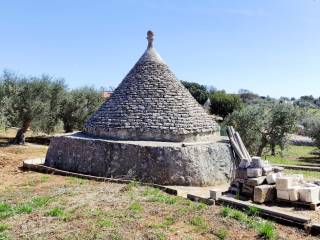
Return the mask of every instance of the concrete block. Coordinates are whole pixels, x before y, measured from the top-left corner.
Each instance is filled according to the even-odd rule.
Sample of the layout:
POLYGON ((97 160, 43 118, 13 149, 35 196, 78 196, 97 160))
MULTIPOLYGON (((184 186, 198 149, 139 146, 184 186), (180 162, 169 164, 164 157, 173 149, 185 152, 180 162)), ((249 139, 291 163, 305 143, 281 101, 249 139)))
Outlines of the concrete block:
POLYGON ((247 171, 247 177, 252 178, 256 178, 262 176, 262 169, 260 168, 248 168, 247 171))
POLYGON ((319 201, 319 187, 301 187, 299 190, 299 200, 303 202, 312 203, 318 203, 319 201))
POLYGON ((274 184, 276 183, 276 179, 280 177, 282 177, 282 172, 277 172, 279 173, 271 173, 266 176, 266 180, 268 184, 274 184))
POLYGON ((266 178, 265 176, 260 176, 262 177, 255 178, 251 178, 247 180, 246 184, 252 186, 257 186, 263 184, 265 182, 266 178))
POLYGON ((252 156, 252 160, 250 166, 252 168, 263 168, 265 165, 264 161, 259 157, 255 157, 257 156, 253 157, 252 156))
POLYGON ((294 187, 299 185, 299 180, 300 178, 296 176, 281 176, 283 177, 276 178, 276 186, 277 190, 283 190, 290 189, 294 187))
POLYGON ((273 202, 276 197, 276 189, 275 185, 259 185, 261 186, 256 186, 254 189, 254 202, 260 203, 269 202, 273 202))
POLYGON ((222 195, 222 191, 221 190, 217 190, 213 189, 215 190, 210 190, 210 198, 214 200, 218 200, 222 195))

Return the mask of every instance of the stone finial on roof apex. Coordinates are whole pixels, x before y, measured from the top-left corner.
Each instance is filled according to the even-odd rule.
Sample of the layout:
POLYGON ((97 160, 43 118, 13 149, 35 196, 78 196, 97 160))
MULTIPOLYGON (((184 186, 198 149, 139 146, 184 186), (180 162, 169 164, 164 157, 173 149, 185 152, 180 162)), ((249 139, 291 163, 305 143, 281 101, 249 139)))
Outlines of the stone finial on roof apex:
POLYGON ((147 33, 148 47, 149 48, 153 47, 154 34, 150 29, 147 33))

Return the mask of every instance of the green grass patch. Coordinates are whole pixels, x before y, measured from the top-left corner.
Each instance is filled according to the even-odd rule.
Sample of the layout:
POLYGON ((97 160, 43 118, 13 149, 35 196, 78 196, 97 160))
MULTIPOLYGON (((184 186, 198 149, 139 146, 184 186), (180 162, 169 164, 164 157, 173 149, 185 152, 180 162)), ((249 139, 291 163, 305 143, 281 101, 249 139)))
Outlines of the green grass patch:
POLYGON ((312 171, 301 170, 297 170, 285 169, 284 173, 287 174, 303 174, 305 178, 312 179, 319 179, 320 177, 320 172, 312 171))
POLYGON ((167 194, 162 192, 160 189, 152 188, 148 188, 144 191, 143 195, 148 197, 148 201, 151 202, 161 202, 163 203, 172 205, 177 203, 177 201, 178 197, 174 196, 171 196, 167 194))
POLYGON ((99 226, 104 227, 112 227, 113 226, 113 222, 111 220, 105 219, 101 219, 103 220, 100 220, 97 222, 99 226))
POLYGON ((45 206, 49 203, 50 197, 44 196, 40 196, 42 197, 35 197, 31 200, 32 204, 32 206, 36 208, 40 208, 45 206))
POLYGON ((202 230, 207 230, 208 226, 205 220, 202 216, 194 216, 190 219, 189 223, 192 225, 197 227, 202 230))
POLYGON ((254 216, 258 216, 260 212, 260 209, 254 206, 250 206, 247 212, 249 214, 247 215, 254 216))
POLYGON ((4 203, 0 203, 0 219, 4 219, 13 215, 14 211, 13 213, 13 209, 11 205, 4 203))
MULTIPOLYGON (((265 239, 269 240, 273 240, 276 239, 277 234, 273 224, 272 223, 272 222, 262 220, 256 217, 256 215, 250 216, 243 212, 229 207, 223 207, 220 212, 220 213, 223 217, 227 217, 232 218, 246 225, 251 228, 254 228, 259 234, 261 236, 265 239)), ((255 213, 256 211, 254 210, 250 210, 255 213)))
POLYGON ((6 233, 4 232, 0 232, 0 240, 10 240, 10 239, 6 233))
POLYGON ((42 177, 41 175, 40 182, 43 183, 44 183, 48 181, 50 177, 47 175, 43 175, 42 177))
POLYGON ((163 228, 167 229, 172 225, 173 225, 175 221, 174 222, 174 218, 170 217, 168 217, 164 219, 161 223, 157 224, 151 225, 152 228, 163 228))
POLYGON ((33 210, 33 208, 32 203, 28 202, 29 203, 24 203, 20 205, 19 205, 14 209, 15 213, 20 214, 30 214, 33 210))
POLYGON ((88 182, 88 180, 86 179, 69 176, 70 177, 66 177, 66 181, 71 184, 82 185, 87 184, 88 182))
POLYGON ((64 210, 58 207, 56 207, 50 210, 46 213, 46 216, 57 217, 63 218, 65 215, 65 214, 64 210))
POLYGON ((263 159, 267 160, 271 163, 276 164, 293 165, 296 165, 311 164, 304 160, 305 159, 319 159, 319 155, 315 154, 317 150, 317 148, 312 146, 301 146, 289 145, 283 152, 282 154, 278 153, 274 156, 272 156, 269 154, 264 154, 263 159))
POLYGON ((259 224, 258 223, 257 229, 260 236, 264 237, 264 238, 269 240, 273 240, 277 239, 277 235, 273 224, 271 222, 265 221, 259 224))
POLYGON ((223 207, 220 211, 220 215, 224 217, 226 217, 230 216, 232 211, 234 210, 229 207, 223 207))
POLYGON ((6 231, 4 230, 8 230, 9 229, 9 225, 1 223, 0 224, 0 233, 6 231))
POLYGON ((221 240, 227 239, 226 238, 228 234, 227 230, 224 228, 222 227, 218 229, 215 235, 221 240))
POLYGON ((141 212, 143 209, 140 203, 139 202, 135 202, 133 203, 129 206, 129 210, 133 211, 134 212, 141 212))

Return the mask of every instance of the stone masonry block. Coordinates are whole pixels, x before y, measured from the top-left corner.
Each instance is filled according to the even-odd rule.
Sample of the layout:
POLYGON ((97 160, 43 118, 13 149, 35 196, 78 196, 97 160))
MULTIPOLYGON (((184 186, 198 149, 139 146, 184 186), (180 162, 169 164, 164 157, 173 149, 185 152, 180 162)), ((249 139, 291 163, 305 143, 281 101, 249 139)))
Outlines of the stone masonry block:
POLYGON ((252 159, 250 167, 253 168, 263 168, 265 165, 264 161, 259 157, 252 157, 252 159))
POLYGON ((266 178, 268 184, 274 184, 276 183, 276 179, 280 177, 282 177, 282 173, 280 172, 276 173, 272 173, 267 175, 266 178))
POLYGON ((318 203, 319 201, 319 187, 303 187, 299 189, 299 200, 303 202, 314 203, 318 203))
POLYGON ((243 179, 247 179, 247 169, 238 168, 236 171, 236 178, 243 179))
POLYGON ((275 185, 259 185, 261 186, 256 186, 254 189, 254 202, 261 203, 268 202, 272 202, 276 197, 276 189, 275 185))
POLYGON ((290 189, 298 185, 299 183, 299 178, 294 176, 285 176, 277 178, 276 179, 276 186, 277 190, 285 190, 290 189))
POLYGON ((299 199, 299 188, 301 188, 297 186, 295 187, 291 187, 293 188, 282 190, 278 190, 277 188, 277 198, 280 199, 292 201, 298 201, 299 199))
POLYGON ((220 190, 210 190, 210 198, 214 200, 218 200, 222 195, 222 191, 220 190))
POLYGON ((247 171, 247 176, 250 178, 256 178, 262 176, 262 169, 260 168, 248 168, 247 171))
POLYGON ((257 186, 263 184, 265 182, 266 178, 265 176, 260 176, 262 177, 252 178, 251 178, 247 180, 247 184, 251 186, 257 186))

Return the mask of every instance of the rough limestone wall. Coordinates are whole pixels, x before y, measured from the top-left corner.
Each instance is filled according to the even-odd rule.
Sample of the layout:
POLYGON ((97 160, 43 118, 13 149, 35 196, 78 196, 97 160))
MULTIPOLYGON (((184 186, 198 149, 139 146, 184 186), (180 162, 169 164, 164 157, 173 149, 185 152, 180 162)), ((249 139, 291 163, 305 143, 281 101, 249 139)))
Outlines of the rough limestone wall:
POLYGON ((229 180, 232 176, 234 164, 230 148, 224 143, 214 143, 200 144, 184 147, 175 145, 169 146, 153 146, 139 145, 89 138, 75 138, 68 136, 62 136, 60 137, 54 137, 51 141, 46 158, 45 165, 64 170, 99 176, 112 177, 123 177, 135 179, 147 182, 170 185, 212 185, 218 182, 229 180))

